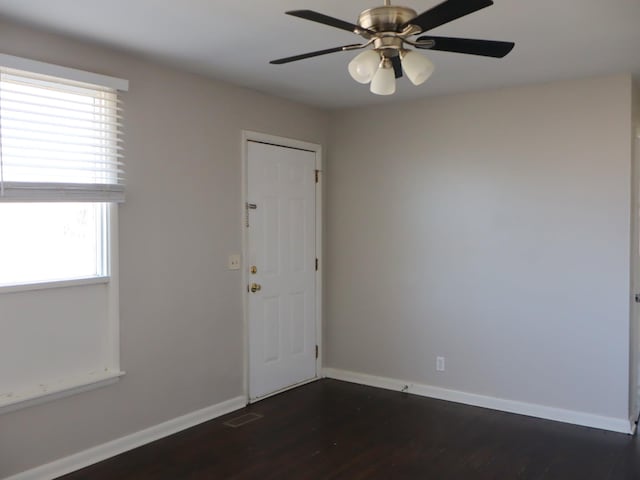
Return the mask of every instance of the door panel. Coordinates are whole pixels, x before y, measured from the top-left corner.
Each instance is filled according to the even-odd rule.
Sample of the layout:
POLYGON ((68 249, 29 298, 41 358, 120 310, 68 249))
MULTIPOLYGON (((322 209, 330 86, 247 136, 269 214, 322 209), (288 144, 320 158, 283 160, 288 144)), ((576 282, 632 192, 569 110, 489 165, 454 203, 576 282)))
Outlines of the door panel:
POLYGON ((315 240, 316 236, 315 201, 315 153, 248 141, 248 202, 257 208, 249 211, 248 248, 250 266, 255 266, 258 272, 249 275, 249 284, 259 284, 261 289, 249 295, 249 399, 256 399, 304 381, 313 379, 316 375, 315 343, 315 240))

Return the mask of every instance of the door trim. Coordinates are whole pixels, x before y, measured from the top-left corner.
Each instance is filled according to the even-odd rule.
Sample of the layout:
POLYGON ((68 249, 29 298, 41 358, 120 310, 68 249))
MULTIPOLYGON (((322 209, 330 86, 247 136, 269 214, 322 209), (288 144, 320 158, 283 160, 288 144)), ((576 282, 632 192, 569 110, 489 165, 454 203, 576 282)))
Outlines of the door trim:
MULTIPOLYGON (((269 144, 282 147, 308 151, 315 153, 315 167, 319 174, 319 182, 316 188, 316 224, 315 255, 319 262, 319 267, 315 274, 315 294, 316 298, 315 317, 316 341, 318 348, 318 356, 316 360, 316 373, 313 381, 321 378, 322 368, 322 341, 323 291, 322 287, 323 277, 323 197, 322 192, 324 188, 323 180, 323 158, 321 145, 247 130, 242 130, 242 191, 240 208, 242 231, 242 276, 243 320, 243 347, 244 351, 243 360, 243 394, 247 404, 251 403, 249 396, 249 297, 246 287, 249 283, 248 258, 248 231, 246 227, 245 206, 248 200, 248 142, 250 141, 269 144)), ((279 393, 290 388, 294 388, 307 382, 303 382, 273 393, 279 393)), ((253 402, 261 400, 271 395, 252 400, 253 402)))

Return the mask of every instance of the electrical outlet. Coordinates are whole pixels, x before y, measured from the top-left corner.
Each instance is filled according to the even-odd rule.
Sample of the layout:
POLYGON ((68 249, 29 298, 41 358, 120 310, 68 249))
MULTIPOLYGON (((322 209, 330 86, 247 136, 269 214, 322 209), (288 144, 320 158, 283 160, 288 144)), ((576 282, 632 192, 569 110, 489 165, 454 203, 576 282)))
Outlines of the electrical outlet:
POLYGON ((445 370, 445 357, 438 356, 436 359, 436 370, 440 372, 444 372, 445 370))
POLYGON ((241 255, 237 254, 231 254, 233 255, 229 255, 228 262, 228 269, 231 270, 239 270, 240 268, 241 259, 241 255))

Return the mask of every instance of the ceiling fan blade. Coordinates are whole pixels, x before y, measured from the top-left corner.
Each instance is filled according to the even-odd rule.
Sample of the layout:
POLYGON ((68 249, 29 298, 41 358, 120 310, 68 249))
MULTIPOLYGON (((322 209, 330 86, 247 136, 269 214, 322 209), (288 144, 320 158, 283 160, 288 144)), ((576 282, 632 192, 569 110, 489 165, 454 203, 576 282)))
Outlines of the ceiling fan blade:
POLYGON ((319 23, 358 34, 362 32, 374 33, 362 28, 357 25, 329 16, 310 10, 296 10, 284 12, 289 15, 319 23))
POLYGON ((417 48, 443 51, 485 56, 497 58, 502 58, 512 51, 515 45, 513 42, 508 42, 487 40, 459 38, 428 36, 422 36, 417 39, 417 43, 427 41, 433 41, 435 45, 428 47, 421 47, 417 44, 417 48))
POLYGON ((446 0, 446 1, 424 12, 413 19, 405 23, 402 28, 408 25, 418 25, 424 32, 472 13, 487 7, 493 5, 493 0, 446 0))
POLYGON ((284 58, 273 60, 268 63, 276 65, 284 64, 308 58, 310 58, 328 54, 347 50, 355 47, 359 47, 359 44, 355 44, 353 45, 349 45, 311 52, 307 53, 284 58))
POLYGON ((391 60, 395 74, 395 78, 401 78, 403 75, 402 65, 401 60, 399 56, 393 56, 395 57, 391 57, 391 60))

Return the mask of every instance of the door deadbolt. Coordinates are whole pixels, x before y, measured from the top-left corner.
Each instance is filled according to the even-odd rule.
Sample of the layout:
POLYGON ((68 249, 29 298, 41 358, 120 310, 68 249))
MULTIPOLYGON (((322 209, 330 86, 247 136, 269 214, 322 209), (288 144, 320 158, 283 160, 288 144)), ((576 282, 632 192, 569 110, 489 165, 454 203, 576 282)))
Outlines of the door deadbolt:
POLYGON ((261 290, 261 285, 256 283, 252 283, 250 287, 250 291, 253 293, 255 293, 261 290))
POLYGON ((257 275, 258 270, 256 266, 251 266, 250 271, 250 273, 255 275, 256 273, 257 275))

